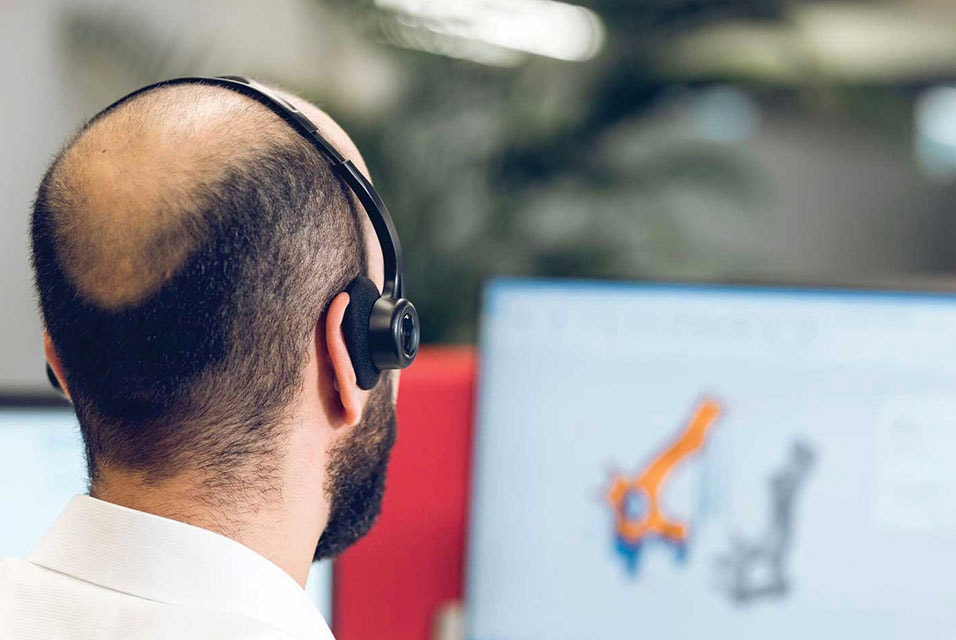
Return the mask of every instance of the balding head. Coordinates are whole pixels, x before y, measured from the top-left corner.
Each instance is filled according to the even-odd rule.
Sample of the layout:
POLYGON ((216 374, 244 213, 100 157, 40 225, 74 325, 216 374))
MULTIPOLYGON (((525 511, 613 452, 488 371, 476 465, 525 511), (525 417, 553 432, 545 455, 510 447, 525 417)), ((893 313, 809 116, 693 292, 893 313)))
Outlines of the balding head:
POLYGON ((65 151, 48 178, 49 207, 62 268, 81 296, 104 309, 119 309, 139 302, 160 288, 184 263, 209 231, 210 215, 218 215, 210 202, 229 171, 251 163, 264 146, 296 136, 291 129, 252 100, 220 88, 186 85, 178 85, 150 93, 120 106, 91 123, 65 151))
MULTIPOLYGON (((92 480, 105 467, 130 470, 156 482, 186 468, 225 484, 249 473, 268 474, 274 467, 275 438, 284 426, 284 410, 301 387, 301 373, 314 327, 332 299, 354 276, 369 273, 380 282, 380 253, 374 239, 363 245, 365 222, 321 155, 280 118, 250 98, 219 87, 189 84, 164 87, 141 94, 94 118, 54 161, 39 188, 32 224, 34 266, 42 310, 80 418, 92 480)), ((301 106, 339 150, 362 166, 359 154, 342 130, 314 106, 301 106)))

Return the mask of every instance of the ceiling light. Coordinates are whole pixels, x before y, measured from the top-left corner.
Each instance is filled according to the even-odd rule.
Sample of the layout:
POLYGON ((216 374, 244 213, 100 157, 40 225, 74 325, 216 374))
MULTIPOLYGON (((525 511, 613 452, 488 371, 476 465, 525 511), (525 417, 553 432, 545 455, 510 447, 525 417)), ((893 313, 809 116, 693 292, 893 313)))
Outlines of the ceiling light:
POLYGON ((457 40, 479 43, 495 48, 527 53, 568 61, 583 61, 593 58, 602 48, 605 38, 604 25, 598 15, 586 8, 553 0, 375 0, 378 7, 391 13, 403 28, 428 32, 457 40))

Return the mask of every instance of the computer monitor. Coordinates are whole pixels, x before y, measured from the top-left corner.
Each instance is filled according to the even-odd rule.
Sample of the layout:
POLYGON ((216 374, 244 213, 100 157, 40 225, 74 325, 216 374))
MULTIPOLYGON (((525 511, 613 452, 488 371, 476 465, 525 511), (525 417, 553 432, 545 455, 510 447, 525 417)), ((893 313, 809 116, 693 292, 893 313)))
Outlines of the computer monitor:
MULTIPOLYGON (((0 560, 11 557, 24 558, 30 554, 71 498, 88 490, 86 468, 79 429, 73 410, 66 403, 25 398, 0 397, 0 560)), ((306 588, 327 621, 331 621, 332 605, 332 569, 329 561, 313 565, 306 588)))
POLYGON ((956 459, 956 295, 848 290, 501 280, 487 288, 481 332, 481 370, 466 592, 466 632, 469 640, 533 640, 654 638, 854 638, 945 637, 956 628, 956 459))

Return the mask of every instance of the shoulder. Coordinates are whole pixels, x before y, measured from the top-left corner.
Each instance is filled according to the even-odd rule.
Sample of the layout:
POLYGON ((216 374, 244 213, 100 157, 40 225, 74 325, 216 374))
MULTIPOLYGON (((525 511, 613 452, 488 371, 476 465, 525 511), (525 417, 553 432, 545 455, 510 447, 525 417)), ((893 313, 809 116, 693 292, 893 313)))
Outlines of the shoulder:
POLYGON ((35 623, 42 614, 37 605, 39 593, 34 588, 42 581, 41 574, 44 570, 29 562, 17 559, 7 559, 0 562, 0 640, 11 640, 29 637, 36 627, 35 623))
POLYGON ((283 631, 248 617, 200 608, 182 607, 144 599, 87 583, 23 560, 5 560, 0 563, 0 640, 22 640, 46 637, 61 638, 65 640, 102 640, 135 638, 146 640, 298 640, 283 631))
POLYGON ((41 574, 46 571, 34 564, 24 560, 10 558, 0 561, 0 603, 7 601, 8 597, 14 593, 22 590, 22 588, 40 579, 41 574))

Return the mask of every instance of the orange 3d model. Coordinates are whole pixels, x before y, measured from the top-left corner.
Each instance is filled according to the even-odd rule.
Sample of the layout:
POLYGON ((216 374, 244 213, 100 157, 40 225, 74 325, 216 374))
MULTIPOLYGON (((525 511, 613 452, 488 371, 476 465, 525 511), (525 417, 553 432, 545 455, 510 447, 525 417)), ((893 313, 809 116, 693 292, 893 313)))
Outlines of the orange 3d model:
POLYGON ((679 559, 685 558, 688 533, 688 525, 664 515, 661 505, 661 497, 667 478, 678 465, 701 449, 708 433, 721 412, 721 406, 715 400, 704 400, 697 407, 689 423, 679 436, 660 454, 651 460, 644 470, 630 478, 617 474, 613 477, 606 497, 615 514, 615 534, 617 550, 624 558, 629 572, 636 573, 639 564, 642 544, 651 539, 659 539, 670 543, 674 548, 679 559))

